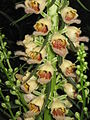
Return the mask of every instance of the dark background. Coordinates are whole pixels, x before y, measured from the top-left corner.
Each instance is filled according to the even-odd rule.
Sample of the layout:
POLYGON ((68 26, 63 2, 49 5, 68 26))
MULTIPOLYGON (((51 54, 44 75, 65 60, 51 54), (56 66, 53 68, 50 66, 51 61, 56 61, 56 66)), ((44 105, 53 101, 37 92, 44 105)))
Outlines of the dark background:
MULTIPOLYGON (((8 49, 12 51, 12 52, 16 50, 17 49, 19 48, 16 45, 16 41, 18 40, 22 40, 24 39, 24 35, 27 34, 31 34, 33 30, 33 26, 37 20, 38 19, 38 15, 34 15, 34 14, 31 16, 27 18, 15 25, 14 26, 10 24, 13 22, 13 21, 18 19, 24 15, 25 14, 23 9, 21 9, 15 10, 15 3, 19 2, 22 0, 17 1, 19 0, 0 0, 0 31, 6 35, 8 44, 8 49)), ((80 27, 82 31, 82 35, 88 36, 90 39, 90 12, 86 11, 81 7, 77 1, 78 0, 70 0, 70 6, 71 6, 76 9, 77 9, 79 15, 79 19, 80 18, 82 22, 78 27, 80 27)), ((84 5, 89 9, 90 9, 90 0, 81 0, 84 5)), ((90 53, 89 55, 90 50, 89 48, 88 53, 88 55, 87 60, 89 64, 90 57, 90 53)), ((13 60, 14 64, 15 62, 14 66, 20 65, 19 64, 18 60, 17 62, 13 60)), ((88 81, 90 77, 89 71, 89 69, 87 73, 88 75, 88 81)), ((0 116, 0 120, 4 120, 2 117, 1 113, 0 116)), ((89 47, 90 46, 90 42, 89 44, 85 44, 89 47)), ((6 120, 8 119, 4 119, 6 120)))

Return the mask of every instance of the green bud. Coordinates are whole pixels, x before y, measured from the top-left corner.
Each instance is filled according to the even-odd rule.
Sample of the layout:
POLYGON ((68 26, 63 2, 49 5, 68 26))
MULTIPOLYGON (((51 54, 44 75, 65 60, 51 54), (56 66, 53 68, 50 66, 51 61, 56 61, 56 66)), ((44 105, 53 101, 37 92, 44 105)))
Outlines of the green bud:
POLYGON ((9 68, 9 72, 13 72, 13 71, 12 67, 10 70, 9 68))
POLYGON ((15 116, 17 117, 21 115, 21 112, 19 111, 17 111, 15 116))
POLYGON ((78 100, 82 101, 82 96, 78 94, 77 97, 78 100))
POLYGON ((22 104, 20 102, 17 98, 15 101, 15 104, 20 105, 22 104))
POLYGON ((79 75, 80 75, 80 71, 78 70, 76 70, 76 74, 79 75))
POLYGON ((5 83, 7 86, 11 84, 10 81, 6 81, 5 83))
POLYGON ((79 120, 80 120, 80 115, 77 111, 75 114, 75 117, 79 120))
POLYGON ((2 39, 6 37, 4 36, 6 35, 2 34, 2 39))
POLYGON ((11 51, 8 51, 8 55, 11 55, 11 51))
POLYGON ((85 59, 84 58, 81 59, 84 63, 85 59))
POLYGON ((14 91, 10 90, 10 92, 12 95, 16 95, 18 94, 14 91))
POLYGON ((20 80, 17 80, 16 82, 17 86, 20 86, 20 80))
POLYGON ((84 76, 82 72, 80 75, 80 77, 83 77, 84 76))
POLYGON ((14 70, 15 71, 19 70, 18 69, 17 66, 14 70))
POLYGON ((84 75, 84 79, 87 79, 87 75, 84 75))
POLYGON ((81 58, 78 56, 77 59, 78 60, 80 61, 81 58))
POLYGON ((84 62, 84 65, 87 66, 89 64, 86 62, 84 62))
POLYGON ((85 89, 85 96, 88 97, 89 93, 89 89, 85 89))
POLYGON ((80 84, 77 84, 76 88, 77 87, 79 89, 81 87, 80 84))
POLYGON ((7 42, 4 42, 4 46, 8 45, 7 44, 7 42))
POLYGON ((86 82, 85 85, 86 86, 90 86, 90 82, 86 82))
POLYGON ((9 103, 10 97, 8 94, 6 97, 6 101, 8 101, 9 103))
POLYGON ((13 86, 13 90, 17 89, 16 88, 16 86, 13 86))
POLYGON ((86 57, 88 55, 85 53, 84 52, 83 57, 86 57))
POLYGON ((2 107, 7 109, 7 107, 5 103, 1 103, 1 105, 2 107))
POLYGON ((88 110, 87 106, 86 108, 85 106, 83 110, 85 111, 83 112, 85 112, 89 111, 88 110))
POLYGON ((77 65, 77 69, 80 69, 80 65, 77 65))

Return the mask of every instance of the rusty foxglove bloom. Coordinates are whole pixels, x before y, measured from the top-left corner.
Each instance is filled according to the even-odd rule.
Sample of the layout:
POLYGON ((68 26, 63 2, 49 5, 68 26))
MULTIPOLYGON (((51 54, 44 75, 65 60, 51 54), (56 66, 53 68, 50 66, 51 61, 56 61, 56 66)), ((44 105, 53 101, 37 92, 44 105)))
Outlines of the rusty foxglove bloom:
POLYGON ((74 26, 69 26, 65 29, 67 29, 66 32, 67 37, 72 41, 75 46, 75 47, 79 47, 79 43, 80 41, 87 42, 89 41, 88 37, 82 36, 84 37, 80 37, 81 31, 80 29, 74 26))
POLYGON ((28 117, 29 117, 37 115, 41 112, 42 107, 44 103, 44 95, 40 95, 42 96, 39 96, 32 100, 28 105, 29 111, 23 115, 27 118, 28 117))
POLYGON ((46 62, 46 63, 40 66, 38 71, 37 74, 39 78, 38 77, 38 82, 41 84, 46 84, 51 81, 51 79, 53 75, 54 69, 51 64, 50 62, 46 62))
POLYGON ((48 34, 48 33, 51 29, 51 20, 48 16, 47 18, 43 18, 36 22, 35 26, 34 24, 34 28, 36 31, 35 30, 33 34, 36 35, 43 35, 43 36, 48 34))
POLYGON ((75 70, 75 63, 74 65, 71 61, 64 59, 63 62, 60 67, 62 71, 66 77, 76 77, 75 70))
POLYGON ((58 34, 60 33, 55 33, 52 38, 51 43, 52 48, 55 53, 63 57, 65 57, 67 55, 68 51, 66 47, 67 46, 67 42, 66 37, 63 37, 65 36, 58 34))
POLYGON ((28 81, 21 85, 21 89, 26 93, 28 93, 32 92, 38 88, 38 84, 36 79, 38 79, 34 76, 32 76, 28 81))
POLYGON ((64 86, 64 90, 69 97, 73 99, 75 99, 77 95, 75 89, 73 85, 69 83, 65 83, 64 86))
POLYGON ((78 17, 77 10, 70 7, 65 7, 65 8, 61 10, 61 15, 65 23, 70 24, 75 23, 80 24, 81 21, 78 19, 76 18, 78 17))
POLYGON ((24 98, 27 103, 28 103, 36 97, 36 96, 31 93, 27 93, 29 94, 24 94, 24 98))
POLYGON ((41 47, 37 46, 33 40, 33 39, 30 35, 26 35, 24 41, 23 42, 19 41, 16 43, 19 45, 23 45, 25 48, 25 52, 20 51, 16 51, 15 54, 15 55, 20 56, 21 56, 20 59, 26 61, 27 61, 28 64, 32 64, 37 63, 38 64, 42 62, 42 60, 46 57, 46 53, 45 46, 41 51, 41 47))
POLYGON ((54 119, 55 118, 57 120, 65 120, 66 108, 63 103, 61 103, 59 99, 57 99, 53 101, 51 108, 51 113, 54 119))
POLYGON ((23 4, 18 4, 16 5, 16 9, 20 8, 21 7, 25 9, 25 13, 30 14, 28 13, 33 13, 37 14, 41 13, 44 9, 46 4, 46 0, 25 0, 25 5, 23 4))

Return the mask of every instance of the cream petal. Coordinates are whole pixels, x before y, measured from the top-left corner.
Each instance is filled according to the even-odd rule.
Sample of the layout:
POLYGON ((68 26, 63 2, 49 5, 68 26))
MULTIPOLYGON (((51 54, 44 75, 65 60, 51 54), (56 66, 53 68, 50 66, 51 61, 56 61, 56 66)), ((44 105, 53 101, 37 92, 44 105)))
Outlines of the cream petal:
POLYGON ((28 103, 32 100, 35 99, 36 96, 31 93, 27 94, 24 94, 24 98, 27 103, 28 103))
POLYGON ((19 51, 17 51, 13 54, 15 54, 15 56, 27 56, 25 52, 19 51))
POLYGON ((38 78, 38 82, 43 85, 44 84, 46 84, 52 80, 50 79, 38 78))
POLYGON ((89 42, 89 38, 85 36, 81 37, 80 38, 79 36, 78 41, 89 42))
POLYGON ((68 83, 65 83, 64 86, 64 90, 69 97, 73 99, 75 99, 75 90, 72 84, 68 83))
POLYGON ((25 5, 23 4, 16 4, 15 9, 24 8, 25 8, 25 5))

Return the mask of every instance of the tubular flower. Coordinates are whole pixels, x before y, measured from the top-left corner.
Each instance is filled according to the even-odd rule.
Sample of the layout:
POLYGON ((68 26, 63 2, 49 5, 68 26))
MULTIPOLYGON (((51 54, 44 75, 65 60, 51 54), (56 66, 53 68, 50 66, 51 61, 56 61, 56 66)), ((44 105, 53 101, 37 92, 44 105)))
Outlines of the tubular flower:
POLYGON ((64 86, 64 90, 69 97, 73 99, 75 99, 77 94, 76 93, 75 89, 72 84, 68 83, 65 83, 64 86))
POLYGON ((18 4, 16 5, 16 9, 20 8, 21 7, 25 9, 25 13, 30 14, 28 13, 33 13, 37 14, 41 13, 44 9, 46 4, 46 0, 41 1, 43 0, 25 0, 25 5, 23 4, 18 4))
POLYGON ((41 47, 37 46, 34 42, 32 37, 28 35, 26 35, 24 41, 23 42, 19 41, 18 42, 17 44, 20 45, 22 45, 22 43, 25 48, 25 52, 20 51, 16 51, 15 54, 15 55, 19 56, 23 56, 19 58, 22 60, 27 61, 28 64, 32 64, 37 63, 38 64, 42 62, 42 60, 46 57, 46 53, 45 46, 41 51, 41 47))
POLYGON ((70 7, 65 7, 65 8, 61 10, 61 15, 65 23, 70 24, 75 23, 80 24, 81 21, 78 19, 76 18, 78 17, 77 10, 70 7))
POLYGON ((52 63, 48 62, 40 66, 39 70, 38 70, 37 74, 39 78, 38 77, 38 82, 41 84, 46 84, 51 81, 51 79, 53 75, 54 69, 51 64, 52 63))
POLYGON ((38 79, 34 76, 32 76, 27 82, 21 85, 21 89, 26 93, 28 93, 32 92, 38 88, 38 84, 36 79, 38 79))
POLYGON ((89 41, 88 37, 82 36, 84 37, 80 37, 81 31, 80 29, 74 26, 68 26, 66 32, 67 37, 72 41, 75 46, 75 47, 79 47, 79 43, 80 41, 87 42, 89 41))
POLYGON ((66 77, 76 77, 75 70, 75 63, 74 65, 71 61, 64 59, 63 62, 60 67, 62 71, 66 77))
POLYGON ((60 33, 55 33, 52 38, 51 43, 52 48, 55 53, 63 57, 65 57, 67 55, 68 51, 66 47, 67 47, 67 42, 66 37, 63 37, 65 36, 58 34, 60 33))
POLYGON ((51 109, 51 113, 54 119, 55 118, 57 120, 65 120, 66 109, 63 103, 59 102, 61 101, 57 99, 58 100, 55 100, 52 104, 51 109))
POLYGON ((43 35, 44 36, 48 34, 48 33, 51 29, 51 21, 49 17, 45 18, 43 18, 36 22, 35 26, 34 24, 34 29, 37 30, 32 33, 35 35, 43 35))
POLYGON ((28 105, 29 111, 23 115, 27 118, 28 117, 29 117, 37 115, 41 112, 42 107, 44 103, 44 95, 40 95, 42 96, 37 97, 31 101, 28 105))

